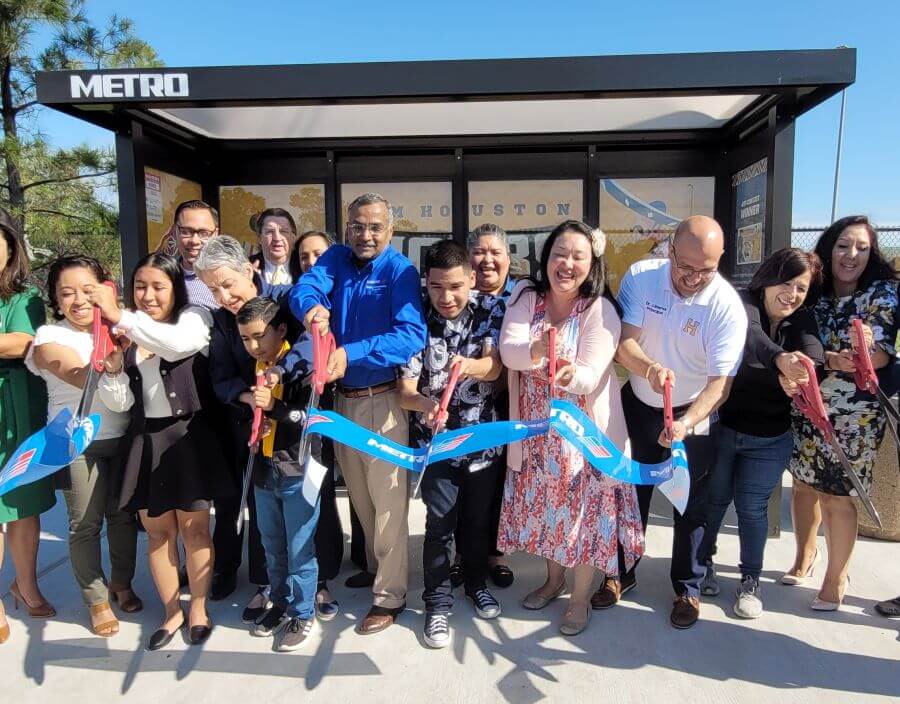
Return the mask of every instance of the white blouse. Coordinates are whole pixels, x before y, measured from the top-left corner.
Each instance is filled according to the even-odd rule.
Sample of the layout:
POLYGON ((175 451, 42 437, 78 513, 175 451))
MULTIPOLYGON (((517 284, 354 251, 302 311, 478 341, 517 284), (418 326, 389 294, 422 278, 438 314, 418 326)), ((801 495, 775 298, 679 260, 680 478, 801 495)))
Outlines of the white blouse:
MULTIPOLYGON (((26 356, 25 364, 30 371, 44 379, 48 392, 48 421, 54 417, 66 407, 74 414, 81 399, 83 390, 62 380, 47 370, 36 368, 33 357, 34 349, 44 344, 53 343, 68 347, 76 351, 84 365, 88 365, 93 349, 93 339, 90 333, 78 331, 67 321, 44 325, 37 330, 32 344, 26 356)), ((88 413, 99 413, 101 417, 101 427, 94 440, 101 440, 123 437, 129 422, 128 414, 119 411, 106 403, 109 399, 103 390, 101 382, 88 407, 88 413)))

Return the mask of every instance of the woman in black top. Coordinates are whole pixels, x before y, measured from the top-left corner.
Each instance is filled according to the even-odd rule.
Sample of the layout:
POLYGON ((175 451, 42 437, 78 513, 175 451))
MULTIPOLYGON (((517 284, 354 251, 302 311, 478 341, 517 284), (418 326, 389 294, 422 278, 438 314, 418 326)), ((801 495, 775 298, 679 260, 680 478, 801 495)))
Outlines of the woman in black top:
POLYGON ((746 618, 756 618, 762 614, 759 581, 767 532, 767 504, 790 459, 793 443, 790 410, 791 400, 779 384, 779 374, 800 383, 806 381, 806 371, 799 359, 804 354, 818 364, 823 364, 824 355, 815 318, 807 305, 815 303, 822 280, 822 265, 817 255, 790 247, 774 253, 763 263, 742 295, 749 320, 744 356, 727 401, 719 410, 720 420, 716 438, 716 462, 709 481, 707 528, 698 554, 708 568, 700 591, 706 595, 719 594, 719 586, 712 560, 721 523, 729 504, 734 500, 739 526, 741 583, 734 606, 735 615, 746 618))

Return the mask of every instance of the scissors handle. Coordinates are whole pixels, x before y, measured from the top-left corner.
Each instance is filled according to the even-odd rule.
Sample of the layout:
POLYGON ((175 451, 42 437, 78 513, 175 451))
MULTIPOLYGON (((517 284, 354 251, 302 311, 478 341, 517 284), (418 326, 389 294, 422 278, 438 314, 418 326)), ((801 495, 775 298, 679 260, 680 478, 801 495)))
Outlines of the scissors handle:
MULTIPOLYGON (((93 347, 90 362, 93 369, 98 373, 102 373, 104 369, 103 362, 112 350, 115 344, 110 334, 111 326, 108 320, 102 317, 99 308, 95 306, 93 310, 92 332, 93 342, 93 347)), ((106 281, 102 284, 109 287, 115 292, 117 291, 116 286, 112 281, 106 281)))
POLYGON ((461 369, 460 364, 456 362, 451 369, 450 377, 442 395, 439 407, 438 417, 436 418, 434 426, 434 434, 440 432, 448 417, 448 411, 453 392, 458 382, 461 369))
POLYGON ((320 335, 316 330, 312 334, 313 356, 313 362, 312 383, 315 387, 318 394, 322 396, 328 377, 327 362, 330 355, 336 348, 336 342, 334 336, 330 331, 324 335, 320 335))
POLYGON ((819 430, 828 437, 832 436, 834 431, 830 421, 822 398, 813 362, 805 357, 800 357, 800 361, 806 368, 808 379, 807 383, 799 385, 800 392, 793 397, 793 401, 796 406, 809 420, 819 430))
MULTIPOLYGON (((258 442, 262 421, 263 409, 258 407, 253 409, 253 418, 250 437, 248 443, 248 447, 254 447, 258 442)), ((265 384, 265 374, 259 373, 256 377, 256 386, 258 387, 265 384)))
POLYGON ((868 348, 865 339, 862 319, 856 318, 852 322, 852 328, 857 338, 857 347, 851 351, 856 369, 854 373, 854 379, 857 387, 861 390, 876 394, 879 384, 868 348))
POLYGON ((556 328, 551 326, 548 331, 548 341, 549 345, 548 356, 548 365, 549 381, 550 397, 553 398, 553 393, 558 362, 556 344, 557 332, 556 328))
POLYGON ((664 424, 667 435, 670 438, 674 437, 674 418, 671 391, 671 380, 667 377, 664 382, 663 389, 664 415, 664 424))

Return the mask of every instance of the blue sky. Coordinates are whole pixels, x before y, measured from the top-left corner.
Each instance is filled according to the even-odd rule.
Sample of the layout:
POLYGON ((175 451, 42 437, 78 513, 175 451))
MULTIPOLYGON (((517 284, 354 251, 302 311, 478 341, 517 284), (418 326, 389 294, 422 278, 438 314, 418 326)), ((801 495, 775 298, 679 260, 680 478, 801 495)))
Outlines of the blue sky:
MULTIPOLYGON (((87 13, 98 21, 115 12, 134 19, 138 34, 153 45, 168 66, 226 65, 582 55, 850 47, 858 49, 857 82, 848 92, 838 214, 867 213, 878 223, 900 225, 900 80, 888 57, 896 50, 900 3, 888 0, 849 3, 826 0, 800 2, 759 0, 742 3, 696 1, 606 4, 600 0, 541 2, 472 0, 362 3, 343 0, 249 3, 244 1, 206 0, 135 2, 87 0, 87 13)), ((840 98, 835 96, 797 122, 793 213, 794 225, 822 225, 830 216, 840 98)), ((41 127, 56 144, 112 143, 112 134, 47 110, 41 117, 41 127)))

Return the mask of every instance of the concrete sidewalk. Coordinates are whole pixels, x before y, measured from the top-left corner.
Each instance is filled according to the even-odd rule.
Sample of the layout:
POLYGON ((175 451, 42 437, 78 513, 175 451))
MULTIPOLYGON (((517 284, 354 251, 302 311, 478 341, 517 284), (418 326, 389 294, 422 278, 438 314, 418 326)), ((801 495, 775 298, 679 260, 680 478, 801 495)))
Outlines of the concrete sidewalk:
MULTIPOLYGON (((820 579, 808 587, 782 587, 776 580, 792 561, 794 548, 790 525, 779 540, 769 540, 763 577, 765 613, 759 620, 744 622, 732 615, 732 595, 738 584, 735 516, 727 517, 719 547, 722 595, 704 600, 700 624, 685 633, 669 627, 671 591, 668 576, 671 533, 668 505, 656 502, 648 539, 648 553, 639 570, 639 584, 617 608, 595 614, 587 631, 574 638, 564 638, 556 630, 566 604, 563 597, 542 612, 524 611, 518 601, 542 581, 542 561, 523 554, 510 561, 517 578, 511 589, 495 591, 505 611, 497 621, 479 621, 459 589, 452 621, 454 645, 442 651, 430 651, 422 644, 421 555, 424 509, 417 500, 410 509, 411 543, 409 608, 393 629, 365 638, 352 630, 369 606, 368 592, 347 590, 342 583, 351 570, 349 562, 333 590, 342 605, 338 618, 318 626, 306 650, 291 654, 271 653, 271 640, 250 637, 239 615, 252 590, 245 582, 232 599, 210 604, 215 631, 204 647, 191 647, 179 636, 165 650, 152 653, 143 650, 162 613, 147 567, 142 533, 135 588, 145 601, 145 610, 122 621, 120 634, 107 641, 93 636, 68 565, 65 538, 65 509, 62 500, 45 518, 40 554, 42 590, 60 612, 52 621, 30 620, 21 609, 15 612, 7 589, 13 575, 8 554, 0 579, 13 637, 0 648, 3 702, 107 702, 126 697, 129 702, 253 702, 297 701, 366 704, 373 702, 464 702, 614 702, 673 701, 708 702, 803 702, 886 701, 900 697, 900 622, 883 619, 874 612, 873 602, 900 594, 900 545, 861 539, 851 566, 852 581, 843 611, 822 615, 808 609, 820 579)), ((345 496, 340 501, 345 528, 349 526, 345 496)), ((789 518, 789 491, 784 491, 784 515, 789 518)))

